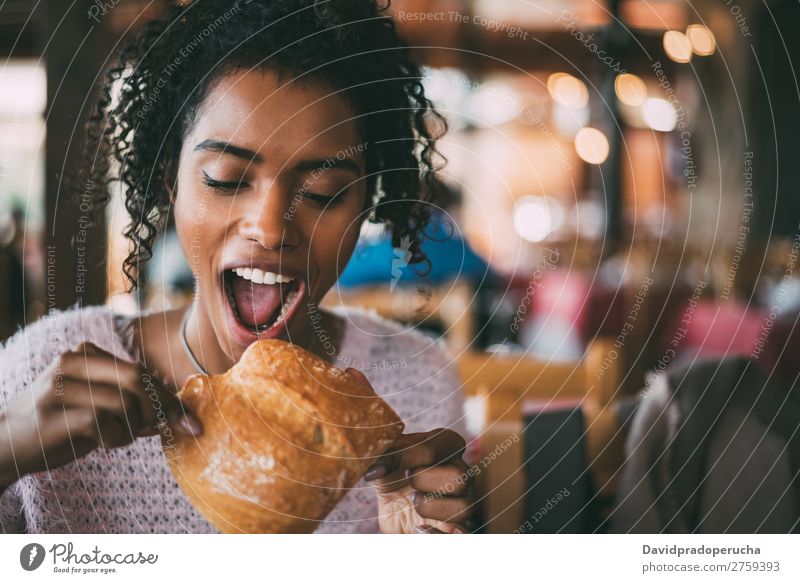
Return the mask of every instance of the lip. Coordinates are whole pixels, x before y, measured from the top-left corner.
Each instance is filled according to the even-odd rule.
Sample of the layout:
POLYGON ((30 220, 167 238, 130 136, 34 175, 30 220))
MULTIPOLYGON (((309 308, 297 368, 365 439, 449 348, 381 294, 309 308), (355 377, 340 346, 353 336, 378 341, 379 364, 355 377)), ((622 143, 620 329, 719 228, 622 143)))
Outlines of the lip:
POLYGON ((243 347, 247 347, 254 342, 261 339, 279 338, 285 335, 287 328, 296 316, 306 297, 308 287, 305 277, 304 269, 290 266, 270 261, 260 261, 252 258, 244 259, 233 258, 225 262, 219 274, 220 301, 224 303, 228 326, 232 340, 243 347), (256 333, 239 322, 235 315, 226 295, 224 273, 238 267, 257 268, 263 270, 290 276, 299 281, 296 300, 281 322, 262 333, 256 333))

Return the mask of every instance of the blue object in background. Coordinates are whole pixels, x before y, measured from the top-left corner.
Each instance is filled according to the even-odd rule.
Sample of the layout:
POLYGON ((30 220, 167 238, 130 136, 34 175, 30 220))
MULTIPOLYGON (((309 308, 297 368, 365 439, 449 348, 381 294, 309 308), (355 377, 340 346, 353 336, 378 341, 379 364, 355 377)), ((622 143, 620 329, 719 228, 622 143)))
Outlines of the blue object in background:
POLYGON ((360 241, 338 282, 339 286, 345 289, 380 283, 388 283, 393 287, 397 285, 412 285, 421 283, 438 284, 458 279, 476 281, 480 281, 488 275, 489 269, 487 263, 472 250, 464 239, 457 235, 453 226, 440 212, 432 215, 430 224, 426 229, 422 248, 431 263, 430 271, 425 275, 417 275, 426 271, 426 263, 409 265, 407 248, 392 246, 391 238, 388 233, 376 239, 360 241))

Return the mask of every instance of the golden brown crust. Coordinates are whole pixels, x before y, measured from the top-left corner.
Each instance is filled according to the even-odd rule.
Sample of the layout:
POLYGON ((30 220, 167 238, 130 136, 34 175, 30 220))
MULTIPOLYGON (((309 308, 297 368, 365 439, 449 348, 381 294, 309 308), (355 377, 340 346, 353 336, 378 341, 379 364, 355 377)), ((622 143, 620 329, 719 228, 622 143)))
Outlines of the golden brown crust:
POLYGON ((366 470, 402 433, 403 425, 398 416, 368 385, 298 346, 279 340, 262 340, 249 346, 238 364, 224 374, 209 377, 196 375, 187 380, 179 396, 203 423, 204 433, 197 438, 177 433, 169 446, 164 441, 164 452, 176 480, 195 507, 222 532, 241 533, 312 532, 340 499, 361 477, 366 470))

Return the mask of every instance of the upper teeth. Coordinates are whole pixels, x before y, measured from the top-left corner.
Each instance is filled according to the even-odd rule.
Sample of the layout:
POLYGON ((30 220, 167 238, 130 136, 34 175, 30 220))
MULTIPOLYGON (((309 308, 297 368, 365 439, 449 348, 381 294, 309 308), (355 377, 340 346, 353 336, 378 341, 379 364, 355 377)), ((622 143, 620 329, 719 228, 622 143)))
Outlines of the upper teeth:
POLYGON ((245 279, 260 284, 266 284, 287 283, 293 280, 293 277, 262 270, 255 268, 249 268, 239 267, 234 270, 236 274, 245 279))

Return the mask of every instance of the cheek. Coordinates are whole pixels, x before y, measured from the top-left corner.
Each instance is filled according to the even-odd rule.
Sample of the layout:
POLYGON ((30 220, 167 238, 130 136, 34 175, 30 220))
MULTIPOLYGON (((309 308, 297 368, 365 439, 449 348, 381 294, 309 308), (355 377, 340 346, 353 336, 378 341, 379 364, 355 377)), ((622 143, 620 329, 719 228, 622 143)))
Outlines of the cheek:
POLYGON ((342 212, 332 213, 327 217, 320 220, 310 240, 310 252, 318 266, 321 282, 328 287, 335 282, 346 266, 352 254, 359 237, 360 227, 363 219, 366 215, 361 213, 361 206, 350 209, 341 209, 342 212))
POLYGON ((196 275, 201 273, 205 263, 201 259, 209 256, 208 249, 212 230, 209 217, 213 215, 210 212, 206 201, 192 192, 178 192, 173 208, 176 232, 185 258, 192 272, 196 275))

